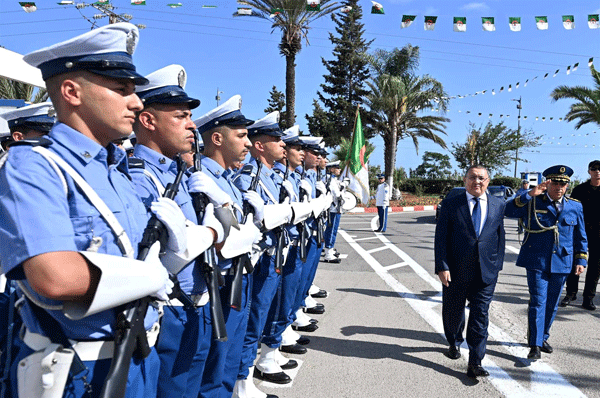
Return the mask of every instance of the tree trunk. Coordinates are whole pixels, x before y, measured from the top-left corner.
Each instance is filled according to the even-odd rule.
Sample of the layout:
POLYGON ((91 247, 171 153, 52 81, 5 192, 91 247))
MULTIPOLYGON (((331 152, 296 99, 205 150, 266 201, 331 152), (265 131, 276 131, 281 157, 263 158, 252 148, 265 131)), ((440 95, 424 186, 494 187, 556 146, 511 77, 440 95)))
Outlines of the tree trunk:
POLYGON ((385 176, 391 191, 393 190, 393 176, 395 168, 395 164, 397 144, 397 126, 394 122, 392 125, 391 133, 384 137, 384 141, 385 169, 385 176))
POLYGON ((291 127, 295 125, 295 62, 295 58, 296 54, 286 55, 286 126, 291 127))

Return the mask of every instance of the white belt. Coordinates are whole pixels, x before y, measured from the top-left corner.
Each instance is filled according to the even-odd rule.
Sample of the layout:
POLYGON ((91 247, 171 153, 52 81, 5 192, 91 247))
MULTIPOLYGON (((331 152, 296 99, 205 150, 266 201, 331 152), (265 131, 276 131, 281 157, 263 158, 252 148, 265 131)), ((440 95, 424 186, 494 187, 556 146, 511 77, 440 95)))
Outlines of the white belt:
MULTIPOLYGON (((222 270, 221 272, 221 275, 225 276, 230 275, 234 275, 233 267, 226 270, 222 270)), ((243 267, 243 273, 244 275, 248 274, 246 267, 243 267)))
MULTIPOLYGON (((112 358, 114 349, 114 341, 110 340, 106 341, 102 340, 92 341, 77 341, 69 339, 73 348, 82 361, 93 361, 112 358)), ((27 328, 25 330, 23 341, 28 347, 35 351, 43 350, 51 344, 50 339, 40 334, 30 332, 27 328)), ((147 333, 148 342, 150 347, 154 346, 158 337, 160 326, 156 322, 147 333)))
MULTIPOLYGON (((206 292, 202 294, 191 295, 190 298, 196 307, 201 307, 208 303, 209 299, 209 295, 208 292, 206 292)), ((168 302, 169 306, 182 307, 185 305, 178 299, 170 299, 168 302)))

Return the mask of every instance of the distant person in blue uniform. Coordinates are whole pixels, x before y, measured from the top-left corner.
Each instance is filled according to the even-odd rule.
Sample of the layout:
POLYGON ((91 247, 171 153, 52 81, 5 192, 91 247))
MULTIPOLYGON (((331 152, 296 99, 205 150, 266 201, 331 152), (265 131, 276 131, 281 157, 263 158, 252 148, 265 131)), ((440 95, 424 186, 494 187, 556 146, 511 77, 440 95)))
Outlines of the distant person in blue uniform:
MULTIPOLYGON (((159 245, 155 244, 144 261, 136 260, 138 246, 149 216, 130 179, 126 154, 110 142, 131 133, 136 114, 143 106, 135 92, 135 84, 144 85, 148 81, 136 72, 132 57, 139 36, 138 29, 130 23, 118 23, 105 26, 24 56, 26 62, 40 69, 57 115, 57 121, 48 136, 32 141, 22 141, 10 149, 0 175, 0 262, 7 277, 20 282, 19 294, 26 291, 28 296, 20 310, 25 326, 17 373, 13 373, 13 380, 19 384, 19 396, 23 398, 49 394, 53 396, 98 397, 112 360, 116 307, 146 296, 153 296, 165 301, 173 285, 159 258, 159 245), (72 341, 74 349, 86 368, 74 378, 68 377, 69 362, 54 346, 61 334, 72 341), (40 364, 43 356, 50 366, 40 364), (67 366, 57 366, 64 358, 67 366)), ((160 362, 154 348, 144 360, 135 356, 131 359, 126 397, 155 397, 160 362)), ((175 202, 163 201, 151 210, 166 224, 169 233, 165 256, 186 248, 181 236, 171 232, 183 227, 167 215, 181 212, 175 202)), ((158 312, 151 306, 145 319, 149 345, 153 346, 158 330, 158 312)))
POLYGON ((447 356, 452 359, 457 359, 461 356, 460 351, 465 325, 465 304, 467 299, 470 304, 470 314, 466 327, 467 331, 466 336, 469 352, 467 375, 471 377, 484 377, 489 375, 488 371, 482 367, 481 362, 485 356, 489 321, 488 311, 492 300, 499 272, 503 266, 505 247, 504 215, 505 207, 504 201, 486 192, 489 181, 488 171, 481 165, 470 166, 464 177, 465 193, 446 200, 436 226, 435 237, 435 271, 443 285, 443 297, 442 316, 445 335, 449 345, 447 356))
POLYGON ((516 195, 517 196, 519 196, 529 191, 529 181, 527 180, 522 180, 522 184, 521 187, 517 190, 516 195))
POLYGON ((375 232, 386 232, 387 224, 387 218, 389 206, 390 194, 390 188, 385 179, 385 175, 380 173, 377 177, 379 182, 376 193, 376 205, 378 213, 379 221, 379 225, 375 232))
POLYGON ((585 228, 582 204, 565 196, 573 171, 570 167, 563 165, 555 165, 542 172, 546 181, 508 202, 506 208, 506 217, 519 217, 524 226, 525 234, 516 265, 526 268, 530 298, 528 312, 528 344, 530 348, 528 358, 534 360, 541 359, 541 352, 552 353, 553 349, 548 342, 551 327, 555 317, 562 289, 572 268, 577 275, 582 273, 587 264, 588 243, 585 228))
POLYGON ((13 142, 29 139, 38 138, 48 134, 55 122, 55 112, 51 102, 44 102, 19 108, 0 114, 0 117, 6 120, 9 128, 10 136, 13 142))
MULTIPOLYGON (((191 243, 185 256, 186 261, 178 261, 179 266, 174 270, 182 291, 191 298, 193 305, 186 309, 180 298, 174 297, 162 304, 164 314, 161 320, 161 330, 156 347, 161 364, 158 384, 157 397, 175 397, 197 398, 200 388, 200 382, 205 366, 210 346, 212 333, 208 293, 202 272, 193 260, 212 245, 223 240, 223 228, 214 215, 212 203, 207 205, 203 220, 198 220, 187 185, 188 176, 184 176, 174 199, 181 209, 186 221, 188 238, 191 243)), ((144 203, 148 208, 162 196, 167 185, 173 183, 179 170, 174 159, 176 155, 190 153, 194 142, 195 125, 192 120, 192 110, 199 106, 200 100, 189 97, 185 91, 186 71, 181 65, 170 65, 146 76, 150 84, 136 87, 136 91, 144 105, 143 111, 139 112, 134 127, 137 141, 134 151, 134 159, 141 160, 134 168, 134 160, 130 161, 131 176, 144 203)))

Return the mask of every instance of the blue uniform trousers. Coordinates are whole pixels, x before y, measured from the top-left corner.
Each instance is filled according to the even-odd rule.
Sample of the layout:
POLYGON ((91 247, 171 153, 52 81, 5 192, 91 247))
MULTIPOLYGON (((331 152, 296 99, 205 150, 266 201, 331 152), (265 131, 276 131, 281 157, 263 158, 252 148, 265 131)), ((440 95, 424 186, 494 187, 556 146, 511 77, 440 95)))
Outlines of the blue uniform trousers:
POLYGON ((328 223, 327 227, 324 234, 325 248, 332 248, 334 247, 340 222, 341 213, 330 212, 329 217, 330 223, 328 223))
POLYGON ((292 246, 289 249, 285 264, 282 268, 282 276, 276 294, 269 311, 262 341, 263 343, 271 348, 275 348, 280 346, 282 339, 282 334, 288 325, 294 321, 293 314, 294 303, 296 299, 296 295, 301 277, 303 264, 299 257, 298 246, 292 246))
POLYGON ((377 206, 377 208, 379 219, 379 227, 378 229, 383 232, 385 232, 387 227, 387 220, 388 206, 377 206))
POLYGON ((225 284, 220 290, 220 294, 226 326, 228 340, 224 342, 217 341, 211 338, 211 346, 202 378, 199 397, 204 398, 231 397, 239 366, 241 353, 247 322, 247 313, 244 309, 248 306, 250 294, 251 282, 250 274, 243 277, 242 292, 242 311, 232 310, 229 304, 229 299, 233 278, 230 274, 225 276, 225 284))
POLYGON ((528 343, 530 347, 536 346, 541 347, 544 341, 548 340, 550 328, 554 320, 557 310, 560 296, 568 274, 556 273, 551 273, 539 270, 533 270, 527 269, 527 279, 530 296, 528 311, 529 334, 528 343))
POLYGON ((210 306, 207 304, 199 308, 187 310, 180 306, 164 306, 164 314, 161 320, 161 330, 156 348, 160 361, 160 373, 158 383, 158 392, 157 397, 162 398, 182 397, 191 398, 197 398, 200 388, 200 383, 211 343, 212 327, 211 329, 210 306))
POLYGON ((480 365, 485 353, 488 334, 489 317, 488 313, 496 283, 484 284, 480 275, 476 275, 471 281, 465 282, 453 279, 447 287, 443 285, 443 300, 442 315, 445 335, 449 345, 459 346, 463 341, 463 332, 465 328, 465 306, 467 298, 470 303, 470 312, 467 327, 466 339, 469 350, 469 364, 480 365))
MULTIPOLYGON (((146 358, 142 360, 133 357, 130 365, 125 398, 140 398, 155 397, 158 377, 159 373, 160 363, 156 350, 152 348, 150 355, 146 358)), ((88 398, 98 397, 100 393, 106 377, 111 365, 111 359, 104 359, 96 361, 85 361, 83 362, 87 369, 86 379, 91 386, 92 391, 90 395, 86 389, 83 381, 80 376, 73 380, 68 378, 65 388, 63 398, 88 398)), ((34 352, 26 344, 21 344, 21 348, 19 353, 13 364, 12 374, 16 376, 13 379, 13 398, 17 398, 17 373, 16 368, 21 360, 34 352)))
POLYGON ((321 248, 317 247, 316 237, 315 239, 315 244, 313 257, 309 258, 312 260, 310 272, 304 286, 304 298, 308 296, 310 288, 315 278, 318 266, 320 261, 321 253, 323 249, 323 245, 321 248))
POLYGON ((316 238, 312 235, 307 244, 307 258, 305 263, 303 264, 301 277, 294 307, 294 312, 304 305, 304 300, 308 294, 308 290, 312 283, 311 275, 314 267, 316 272, 316 265, 320 259, 321 248, 317 248, 316 238))

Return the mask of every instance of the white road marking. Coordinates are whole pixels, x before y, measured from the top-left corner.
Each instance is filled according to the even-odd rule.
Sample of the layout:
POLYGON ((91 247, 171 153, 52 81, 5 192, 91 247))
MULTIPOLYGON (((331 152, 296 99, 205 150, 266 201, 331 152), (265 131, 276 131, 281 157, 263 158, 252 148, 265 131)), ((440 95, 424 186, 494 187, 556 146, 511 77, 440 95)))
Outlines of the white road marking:
MULTIPOLYGON (((541 361, 532 362, 528 368, 531 373, 531 390, 527 389, 512 378, 490 358, 486 357, 482 362, 483 366, 487 368, 490 373, 489 381, 493 384, 496 389, 506 396, 513 397, 543 396, 548 397, 586 397, 583 393, 569 382, 549 365, 541 361)), ((406 300, 408 304, 444 338, 442 317, 439 310, 434 309, 439 301, 434 305, 431 297, 423 299, 416 295, 398 281, 372 256, 344 231, 340 230, 340 234, 349 244, 393 290, 406 300)), ((509 335, 496 325, 489 322, 488 333, 490 338, 500 343, 516 359, 526 364, 527 348, 522 346, 509 335)), ((393 251, 424 280, 440 293, 437 297, 441 296, 441 282, 428 273, 425 269, 381 234, 377 234, 381 241, 393 251)), ((377 221, 377 216, 371 220, 373 226, 377 221)), ((462 347, 466 347, 465 342, 462 347)))
POLYGON ((520 250, 514 247, 507 245, 506 244, 506 249, 510 251, 515 254, 519 254, 520 250))
POLYGON ((379 238, 376 236, 371 236, 373 237, 367 237, 355 239, 355 241, 361 241, 375 239, 379 238))
POLYGON ((393 269, 402 267, 408 265, 408 263, 406 262, 402 262, 398 263, 383 267, 386 271, 392 270, 393 269))
POLYGON ((386 245, 387 246, 382 246, 377 248, 371 249, 366 252, 371 253, 372 253, 388 249, 390 248, 386 245))

